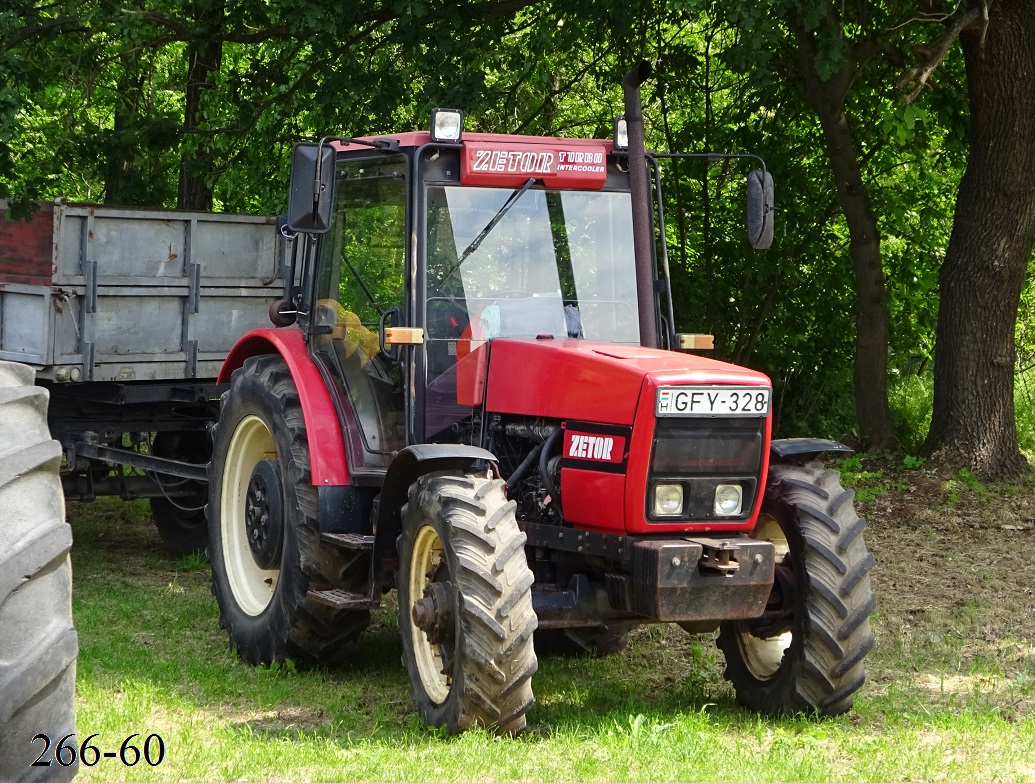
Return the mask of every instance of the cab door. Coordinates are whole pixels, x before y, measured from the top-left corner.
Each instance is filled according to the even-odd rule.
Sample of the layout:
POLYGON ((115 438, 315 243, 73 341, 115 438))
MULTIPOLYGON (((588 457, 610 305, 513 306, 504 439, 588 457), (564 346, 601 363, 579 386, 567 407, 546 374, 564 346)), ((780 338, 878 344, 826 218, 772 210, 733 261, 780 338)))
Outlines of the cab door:
POLYGON ((394 454, 407 445, 407 375, 403 363, 404 354, 381 351, 380 331, 385 324, 398 326, 410 323, 407 278, 407 158, 402 155, 380 155, 339 160, 336 168, 335 199, 330 230, 322 236, 316 256, 313 307, 310 323, 311 350, 329 378, 343 422, 352 475, 385 470, 394 454))

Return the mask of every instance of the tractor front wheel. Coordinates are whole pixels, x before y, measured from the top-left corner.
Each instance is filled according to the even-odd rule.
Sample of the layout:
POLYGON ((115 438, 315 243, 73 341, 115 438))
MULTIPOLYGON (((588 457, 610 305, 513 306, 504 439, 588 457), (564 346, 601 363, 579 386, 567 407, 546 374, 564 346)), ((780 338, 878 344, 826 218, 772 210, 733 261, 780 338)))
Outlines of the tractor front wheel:
POLYGON ((525 714, 533 702, 531 678, 538 666, 532 640, 537 623, 531 600, 532 573, 528 567, 524 549, 525 535, 517 526, 514 502, 506 500, 503 481, 472 475, 430 473, 415 481, 403 510, 403 532, 400 540, 399 623, 403 647, 403 662, 409 676, 411 696, 424 723, 457 733, 479 724, 501 734, 518 732, 525 727, 525 714))
POLYGON ((865 523, 853 509, 854 492, 843 490, 837 471, 782 465, 771 466, 761 512, 753 537, 772 542, 776 549, 776 581, 765 614, 759 620, 723 622, 717 642, 727 661, 725 676, 733 684, 738 701, 753 710, 772 715, 803 713, 837 715, 849 710, 865 678, 863 660, 874 644, 868 621, 875 604, 868 574, 875 561, 865 547, 862 534, 865 523))

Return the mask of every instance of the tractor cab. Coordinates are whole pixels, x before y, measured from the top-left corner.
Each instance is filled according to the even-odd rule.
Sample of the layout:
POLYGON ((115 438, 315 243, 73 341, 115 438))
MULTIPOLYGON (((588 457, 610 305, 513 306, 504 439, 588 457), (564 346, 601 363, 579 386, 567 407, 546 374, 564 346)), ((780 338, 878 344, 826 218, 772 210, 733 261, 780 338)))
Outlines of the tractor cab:
POLYGON ((292 186, 293 201, 287 227, 302 234, 295 253, 301 279, 288 309, 297 311, 311 350, 334 390, 355 470, 383 470, 400 450, 413 443, 484 443, 481 411, 489 346, 497 338, 552 340, 579 339, 636 346, 640 341, 627 156, 611 142, 471 134, 448 141, 434 141, 432 133, 410 133, 372 139, 326 141, 297 153, 292 186), (319 165, 334 172, 322 171, 317 200, 310 198, 319 165))

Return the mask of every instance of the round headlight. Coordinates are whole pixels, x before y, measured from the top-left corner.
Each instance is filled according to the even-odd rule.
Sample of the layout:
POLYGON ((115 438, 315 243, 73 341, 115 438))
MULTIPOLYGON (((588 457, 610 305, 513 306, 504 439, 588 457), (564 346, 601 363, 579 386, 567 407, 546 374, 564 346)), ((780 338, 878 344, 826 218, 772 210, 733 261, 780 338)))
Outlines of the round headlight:
POLYGON ((714 500, 714 511, 716 515, 725 516, 731 516, 740 514, 742 510, 743 493, 740 485, 717 485, 714 500))
POLYGON ((653 508, 656 516, 673 516, 681 514, 683 509, 683 488, 681 484, 659 484, 655 486, 653 508))

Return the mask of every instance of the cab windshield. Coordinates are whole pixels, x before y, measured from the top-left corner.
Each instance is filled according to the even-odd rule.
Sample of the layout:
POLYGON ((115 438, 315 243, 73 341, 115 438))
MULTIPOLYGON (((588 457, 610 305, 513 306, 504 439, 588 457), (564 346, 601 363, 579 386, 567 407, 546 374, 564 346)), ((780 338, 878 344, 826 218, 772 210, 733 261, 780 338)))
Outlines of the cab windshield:
POLYGON ((427 339, 454 341, 465 334, 477 339, 550 335, 639 345, 630 196, 623 192, 543 190, 527 186, 518 189, 447 186, 429 186, 427 214, 427 339))

